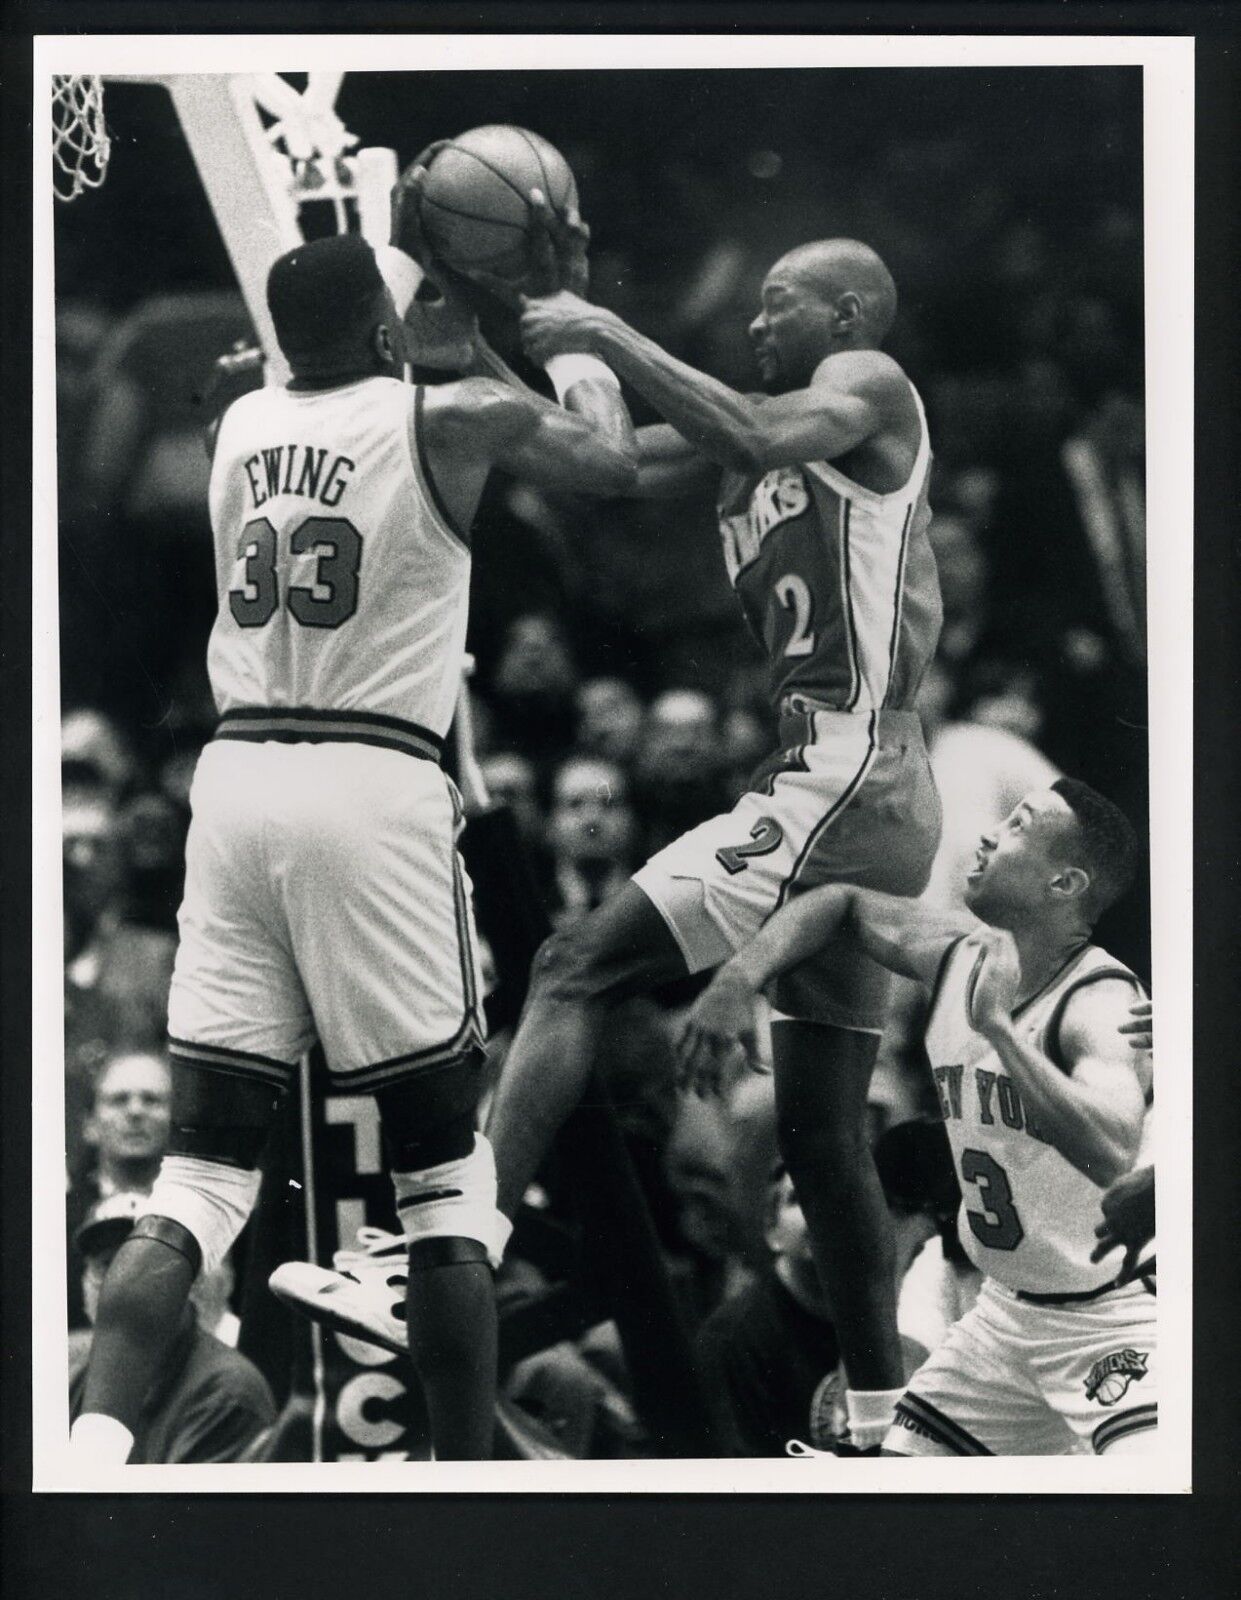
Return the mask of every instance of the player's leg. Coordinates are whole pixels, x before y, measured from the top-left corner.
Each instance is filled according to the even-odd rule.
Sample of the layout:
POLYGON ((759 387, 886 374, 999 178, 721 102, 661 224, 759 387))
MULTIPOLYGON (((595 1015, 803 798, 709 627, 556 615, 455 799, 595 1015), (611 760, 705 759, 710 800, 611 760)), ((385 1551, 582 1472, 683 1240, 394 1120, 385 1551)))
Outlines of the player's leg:
POLYGON ((409 1352, 425 1393, 436 1459, 486 1459, 492 1454, 496 1377, 496 1310, 492 1276, 503 1242, 497 1224, 495 1166, 488 1141, 474 1129, 484 1057, 476 1052, 379 1092, 378 1097, 387 1163, 393 1179, 398 1213, 408 1244, 406 1323, 409 1352))
POLYGON ((878 1033, 776 1017, 772 1025, 778 1133, 781 1151, 805 1215, 816 1264, 826 1289, 851 1391, 893 1391, 904 1385, 905 1372, 894 1312, 895 1254, 891 1218, 870 1150, 866 1113, 868 1092, 879 1041, 878 1033))
POLYGON ((1065 1418, 1084 1448, 1096 1454, 1156 1454, 1158 1447, 1158 1356, 1156 1340, 1156 1298, 1148 1283, 1140 1280, 1092 1301, 1057 1307, 1025 1305, 1021 1310, 1033 1327, 1031 1367, 1050 1406, 1065 1418))
POLYGON ((685 974, 686 961, 666 922, 641 889, 630 883, 613 899, 563 933, 555 934, 542 945, 533 966, 529 996, 496 1090, 487 1130, 496 1154, 499 1210, 511 1219, 567 1116, 581 1099, 594 1064, 595 1042, 608 1008, 621 998, 685 974))
POLYGON ((172 1055, 172 1129, 168 1151, 145 1211, 111 1262, 101 1289, 81 1410, 72 1432, 73 1444, 99 1462, 126 1460, 146 1400, 186 1315, 189 1292, 200 1270, 211 1273, 223 1262, 253 1208, 259 1185, 258 1158, 284 1090, 263 1078, 233 1076, 172 1055))
POLYGON ((973 1308, 956 1324, 912 1378, 897 1404, 895 1419, 884 1440, 883 1454, 899 1456, 1045 1455, 1073 1453, 1076 1445, 1071 1432, 1045 1401, 1025 1362, 1027 1346, 1020 1318, 1014 1315, 1015 1302, 988 1280, 973 1308))
MULTIPOLYGON (((780 1144, 806 1217, 817 1266, 827 1289, 849 1386, 847 1396, 851 1439, 861 1449, 880 1445, 906 1375, 896 1323, 895 1255, 891 1219, 870 1149, 866 1113, 870 1081, 888 1008, 890 977, 843 937, 775 985, 773 1004, 778 1018, 772 1031, 780 1144)), ((839 791, 842 798, 810 837, 782 891, 785 900, 823 882, 850 882, 896 894, 916 894, 925 886, 939 835, 940 813, 917 719, 909 713, 883 713, 866 732, 867 747, 856 788, 844 782, 857 759, 863 718, 833 718, 827 738, 804 753, 808 777, 782 776, 775 788, 817 783, 826 795, 839 791)))

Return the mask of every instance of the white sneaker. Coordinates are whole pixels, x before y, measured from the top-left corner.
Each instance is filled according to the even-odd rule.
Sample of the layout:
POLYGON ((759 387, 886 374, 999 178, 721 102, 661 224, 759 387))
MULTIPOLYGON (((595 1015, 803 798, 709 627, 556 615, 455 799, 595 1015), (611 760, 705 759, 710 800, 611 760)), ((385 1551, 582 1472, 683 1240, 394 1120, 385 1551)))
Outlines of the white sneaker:
POLYGON ((367 1343, 403 1355, 408 1351, 405 1320, 405 1303, 408 1274, 406 1238, 365 1225, 357 1230, 357 1249, 338 1249, 333 1258, 334 1271, 306 1262, 285 1262, 269 1277, 269 1288, 279 1299, 315 1321, 367 1343))
POLYGON ((791 1439, 786 1442, 785 1451, 787 1456, 799 1459, 806 1459, 828 1457, 834 1457, 836 1452, 818 1449, 797 1439, 791 1439))

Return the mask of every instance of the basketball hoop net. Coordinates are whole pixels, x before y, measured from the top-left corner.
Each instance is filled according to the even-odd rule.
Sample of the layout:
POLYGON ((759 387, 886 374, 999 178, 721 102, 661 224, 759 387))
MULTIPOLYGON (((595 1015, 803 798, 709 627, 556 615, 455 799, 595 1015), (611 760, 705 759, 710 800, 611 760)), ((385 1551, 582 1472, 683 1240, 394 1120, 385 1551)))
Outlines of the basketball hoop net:
POLYGON ((57 199, 68 203, 88 188, 97 188, 104 182, 110 153, 110 142, 104 121, 102 83, 99 76, 52 75, 53 149, 53 188, 57 199))

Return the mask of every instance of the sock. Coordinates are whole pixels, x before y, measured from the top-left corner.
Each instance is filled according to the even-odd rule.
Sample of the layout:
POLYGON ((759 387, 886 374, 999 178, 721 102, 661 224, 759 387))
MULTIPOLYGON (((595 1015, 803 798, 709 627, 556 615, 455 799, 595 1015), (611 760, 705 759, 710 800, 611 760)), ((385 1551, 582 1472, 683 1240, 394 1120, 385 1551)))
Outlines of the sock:
POLYGON ((896 1404, 905 1392, 903 1387, 890 1390, 860 1391, 846 1390, 846 1408, 850 1441, 858 1449, 866 1450, 881 1444, 894 1420, 896 1404))
POLYGON ((72 1424, 69 1443, 74 1459, 84 1464, 102 1467, 124 1464, 127 1460, 135 1437, 119 1420, 104 1413, 95 1412, 81 1414, 72 1424))

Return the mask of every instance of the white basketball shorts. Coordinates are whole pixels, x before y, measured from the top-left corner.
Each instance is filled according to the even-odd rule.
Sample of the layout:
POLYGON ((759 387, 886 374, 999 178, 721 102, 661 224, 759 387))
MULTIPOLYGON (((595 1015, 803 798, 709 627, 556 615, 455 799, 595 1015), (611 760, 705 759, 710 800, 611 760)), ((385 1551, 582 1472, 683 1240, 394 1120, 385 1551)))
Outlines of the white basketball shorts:
POLYGON ((897 1407, 897 1417, 884 1448, 903 1455, 1036 1455, 1102 1452, 1125 1439, 1127 1448, 1154 1447, 1157 1420, 1156 1296, 1141 1280, 1088 1301, 1050 1305, 1021 1301, 1013 1292, 988 1277, 973 1308, 950 1331, 913 1378, 897 1407))
POLYGON ((480 1043, 485 1033, 469 880, 455 847, 463 816, 455 789, 436 763, 389 748, 346 742, 249 742, 217 738, 204 750, 195 774, 180 938, 169 1002, 169 1032, 175 1055, 206 1066, 287 1086, 296 1063, 317 1038, 336 1088, 371 1091, 448 1060, 480 1043))
MULTIPOLYGON (((633 878, 660 912, 677 941, 691 973, 713 968, 750 941, 777 907, 802 891, 828 883, 848 883, 893 894, 916 895, 926 886, 940 836, 940 808, 917 713, 905 711, 841 712, 818 709, 784 717, 781 726, 782 751, 758 768, 733 810, 697 826, 658 853, 633 878)), ((776 984, 771 998, 777 1013, 869 1032, 884 1027, 889 975, 847 939, 839 939, 776 984)))

